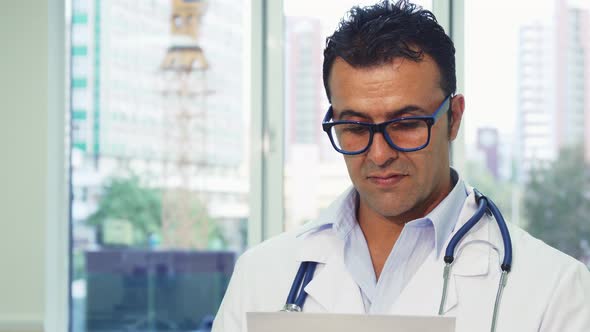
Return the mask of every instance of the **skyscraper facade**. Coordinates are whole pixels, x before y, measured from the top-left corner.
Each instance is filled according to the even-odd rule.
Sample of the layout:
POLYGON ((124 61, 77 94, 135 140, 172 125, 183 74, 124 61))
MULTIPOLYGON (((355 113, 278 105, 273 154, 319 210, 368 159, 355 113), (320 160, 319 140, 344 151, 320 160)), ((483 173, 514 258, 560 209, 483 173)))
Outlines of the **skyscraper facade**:
POLYGON ((285 104, 286 110, 286 132, 287 156, 289 156, 290 148, 293 144, 306 144, 319 146, 320 142, 323 94, 322 75, 322 47, 321 24, 320 19, 304 17, 286 17, 285 40, 286 79, 286 100, 285 104))
POLYGON ((588 56, 590 43, 588 37, 588 10, 571 6, 564 0, 556 0, 554 14, 551 20, 534 22, 521 26, 519 40, 518 105, 519 109, 516 132, 518 137, 516 154, 521 178, 526 181, 530 170, 540 163, 557 160, 560 149, 566 147, 585 148, 587 160, 590 142, 587 126, 589 119, 590 93, 588 87, 590 81, 588 56))
POLYGON ((187 91, 198 91, 198 95, 178 94, 180 82, 162 68, 170 47, 183 48, 182 41, 178 44, 171 32, 175 23, 171 18, 174 4, 183 0, 126 1, 112 0, 72 0, 71 39, 71 69, 70 73, 73 186, 74 201, 72 205, 74 220, 83 220, 96 209, 102 186, 108 178, 130 172, 140 174, 150 186, 162 188, 171 185, 180 185, 206 199, 209 216, 223 223, 246 220, 248 213, 248 162, 246 153, 248 126, 247 120, 248 107, 244 97, 245 57, 244 1, 223 0, 209 1, 186 1, 202 5, 202 16, 187 18, 198 22, 199 46, 207 62, 207 69, 183 83, 188 85, 187 91), (171 163, 179 162, 180 150, 184 151, 191 179, 182 182, 173 174, 165 174, 171 163), (180 111, 184 107, 195 110, 194 115, 182 128, 178 127, 180 111))

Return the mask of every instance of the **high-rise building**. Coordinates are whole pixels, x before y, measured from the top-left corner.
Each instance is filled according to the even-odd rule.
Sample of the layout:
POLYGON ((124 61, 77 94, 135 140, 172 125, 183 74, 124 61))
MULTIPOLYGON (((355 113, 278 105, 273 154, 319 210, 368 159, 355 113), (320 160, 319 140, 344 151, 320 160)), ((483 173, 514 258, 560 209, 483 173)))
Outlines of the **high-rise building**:
POLYGON ((185 0, 124 1, 118 0, 72 0, 71 55, 71 90, 73 190, 74 194, 73 212, 75 220, 82 220, 95 209, 100 189, 108 177, 130 170, 144 177, 154 186, 162 187, 170 184, 164 176, 165 168, 175 161, 174 150, 184 149, 189 155, 190 181, 180 181, 182 186, 207 198, 207 208, 210 216, 217 220, 240 221, 248 216, 247 155, 244 151, 247 123, 243 121, 247 109, 243 95, 244 63, 244 0, 186 0, 187 4, 199 2, 203 9, 202 17, 183 18, 194 21, 199 20, 199 46, 207 62, 208 70, 197 79, 185 83, 202 85, 191 90, 205 91, 191 107, 198 108, 202 117, 192 119, 185 129, 185 146, 171 145, 183 132, 174 126, 178 123, 177 110, 187 102, 187 96, 164 92, 175 90, 165 84, 173 84, 161 66, 172 44, 181 49, 186 45, 176 45, 171 30, 176 22, 170 20, 174 4, 185 0))
POLYGON ((560 149, 569 146, 584 147, 589 152, 590 135, 584 125, 589 121, 590 93, 588 87, 590 80, 589 44, 587 28, 589 16, 587 10, 569 6, 566 0, 555 0, 555 14, 551 20, 531 23, 521 27, 519 39, 518 99, 519 109, 517 120, 517 156, 521 179, 526 181, 530 169, 538 163, 556 160, 560 149))
POLYGON ((556 110, 557 114, 557 137, 559 146, 572 146, 584 144, 584 124, 585 100, 590 96, 586 96, 585 86, 590 82, 590 78, 586 73, 586 69, 590 64, 585 62, 585 52, 590 52, 587 48, 588 41, 583 39, 586 33, 583 28, 588 19, 587 11, 577 8, 568 7, 564 1, 559 1, 557 15, 557 42, 556 53, 557 82, 563 83, 556 86, 558 106, 556 110))
POLYGON ((162 153, 158 135, 162 130, 161 105, 157 97, 158 83, 154 78, 168 39, 166 18, 169 7, 166 2, 158 1, 142 3, 135 3, 104 0, 74 0, 72 4, 74 13, 72 20, 72 93, 73 139, 74 147, 88 157, 92 156, 96 169, 102 161, 107 162, 112 159, 122 160, 143 159, 147 160, 158 159, 162 153))
POLYGON ((516 156, 520 159, 518 163, 521 168, 521 176, 525 176, 537 160, 554 160, 557 155, 557 140, 555 128, 555 94, 551 92, 555 90, 554 77, 555 73, 554 66, 554 49, 547 41, 552 34, 550 28, 537 23, 521 27, 520 34, 518 76, 518 105, 519 109, 516 132, 518 136, 518 147, 516 156))
POLYGON ((286 17, 286 43, 285 57, 286 63, 286 119, 285 142, 287 147, 286 151, 287 159, 291 158, 291 147, 295 144, 313 145, 319 148, 320 144, 321 122, 324 110, 323 105, 324 96, 322 80, 322 50, 321 23, 319 19, 303 17, 286 17))
POLYGON ((351 183, 340 155, 331 146, 328 138, 321 129, 321 122, 328 107, 323 85, 322 73, 324 41, 322 37, 322 22, 319 18, 301 17, 286 17, 285 38, 285 66, 286 70, 285 91, 285 187, 284 203, 285 207, 285 229, 290 229, 317 217, 320 211, 351 183))
POLYGON ((477 147, 479 151, 483 154, 484 158, 484 162, 487 169, 494 177, 495 179, 499 179, 500 171, 499 150, 498 152, 499 144, 499 134, 497 128, 484 127, 486 128, 478 128, 477 133, 477 147))

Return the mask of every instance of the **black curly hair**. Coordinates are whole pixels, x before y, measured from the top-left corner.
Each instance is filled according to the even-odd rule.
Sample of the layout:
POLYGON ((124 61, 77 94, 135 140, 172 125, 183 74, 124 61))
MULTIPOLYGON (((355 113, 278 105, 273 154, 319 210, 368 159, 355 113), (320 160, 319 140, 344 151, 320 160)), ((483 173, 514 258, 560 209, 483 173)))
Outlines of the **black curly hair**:
POLYGON ((422 60, 425 53, 433 58, 439 68, 441 76, 441 88, 447 96, 456 92, 455 51, 453 42, 438 23, 433 13, 405 0, 394 2, 384 0, 374 5, 366 7, 353 7, 340 22, 338 27, 332 35, 326 39, 326 45, 324 50, 323 79, 326 95, 330 101, 331 96, 328 82, 332 66, 336 58, 340 57, 353 67, 370 67, 383 64, 400 57, 405 58, 418 62, 422 60))

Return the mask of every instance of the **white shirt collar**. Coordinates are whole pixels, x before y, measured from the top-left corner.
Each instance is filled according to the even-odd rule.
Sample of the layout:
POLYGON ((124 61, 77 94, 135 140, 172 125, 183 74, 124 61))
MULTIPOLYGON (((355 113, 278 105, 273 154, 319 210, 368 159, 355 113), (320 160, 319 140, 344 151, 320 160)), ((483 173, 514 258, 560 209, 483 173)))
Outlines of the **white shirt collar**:
MULTIPOLYGON (((426 220, 432 223, 435 233, 435 245, 438 255, 456 223, 467 195, 467 191, 464 182, 455 169, 450 168, 452 181, 455 185, 451 191, 430 213, 423 218, 417 219, 409 222, 412 223, 421 220, 426 220)), ((355 188, 351 186, 331 203, 329 207, 324 210, 316 220, 304 225, 297 235, 298 236, 308 233, 313 233, 329 229, 335 231, 340 237, 346 237, 356 224, 356 211, 358 194, 355 188)))

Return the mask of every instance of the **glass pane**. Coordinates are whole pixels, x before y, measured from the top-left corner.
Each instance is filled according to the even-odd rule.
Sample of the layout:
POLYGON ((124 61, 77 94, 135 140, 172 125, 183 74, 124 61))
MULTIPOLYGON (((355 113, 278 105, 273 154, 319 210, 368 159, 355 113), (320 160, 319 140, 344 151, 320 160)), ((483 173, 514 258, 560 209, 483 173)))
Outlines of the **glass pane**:
MULTIPOLYGON (((323 87, 322 74, 323 50, 326 38, 333 33, 341 19, 349 9, 356 5, 364 6, 375 4, 376 0, 332 0, 328 1, 296 0, 284 0, 284 8, 286 25, 285 32, 285 66, 286 70, 285 119, 285 229, 291 229, 317 217, 322 209, 326 207, 351 184, 345 165, 340 154, 333 149, 327 135, 322 131, 321 122, 329 106, 323 87)), ((432 8, 432 1, 412 1, 428 9, 432 8)))
POLYGON ((248 121, 250 113, 244 92, 248 80, 244 68, 248 50, 244 42, 249 33, 244 14, 249 6, 248 0, 185 1, 178 0, 72 0, 70 16, 70 94, 71 134, 71 229, 73 241, 71 251, 71 315, 73 331, 205 331, 217 310, 232 272, 235 259, 245 249, 249 198, 248 121))
POLYGON ((507 218, 519 224, 549 244, 585 262, 590 264, 590 230, 588 226, 590 179, 589 175, 590 151, 590 89, 590 5, 584 1, 516 1, 508 12, 504 2, 465 1, 465 91, 467 108, 465 114, 466 160, 466 178, 497 202, 507 218), (502 17, 502 23, 498 24, 497 17, 502 17))

